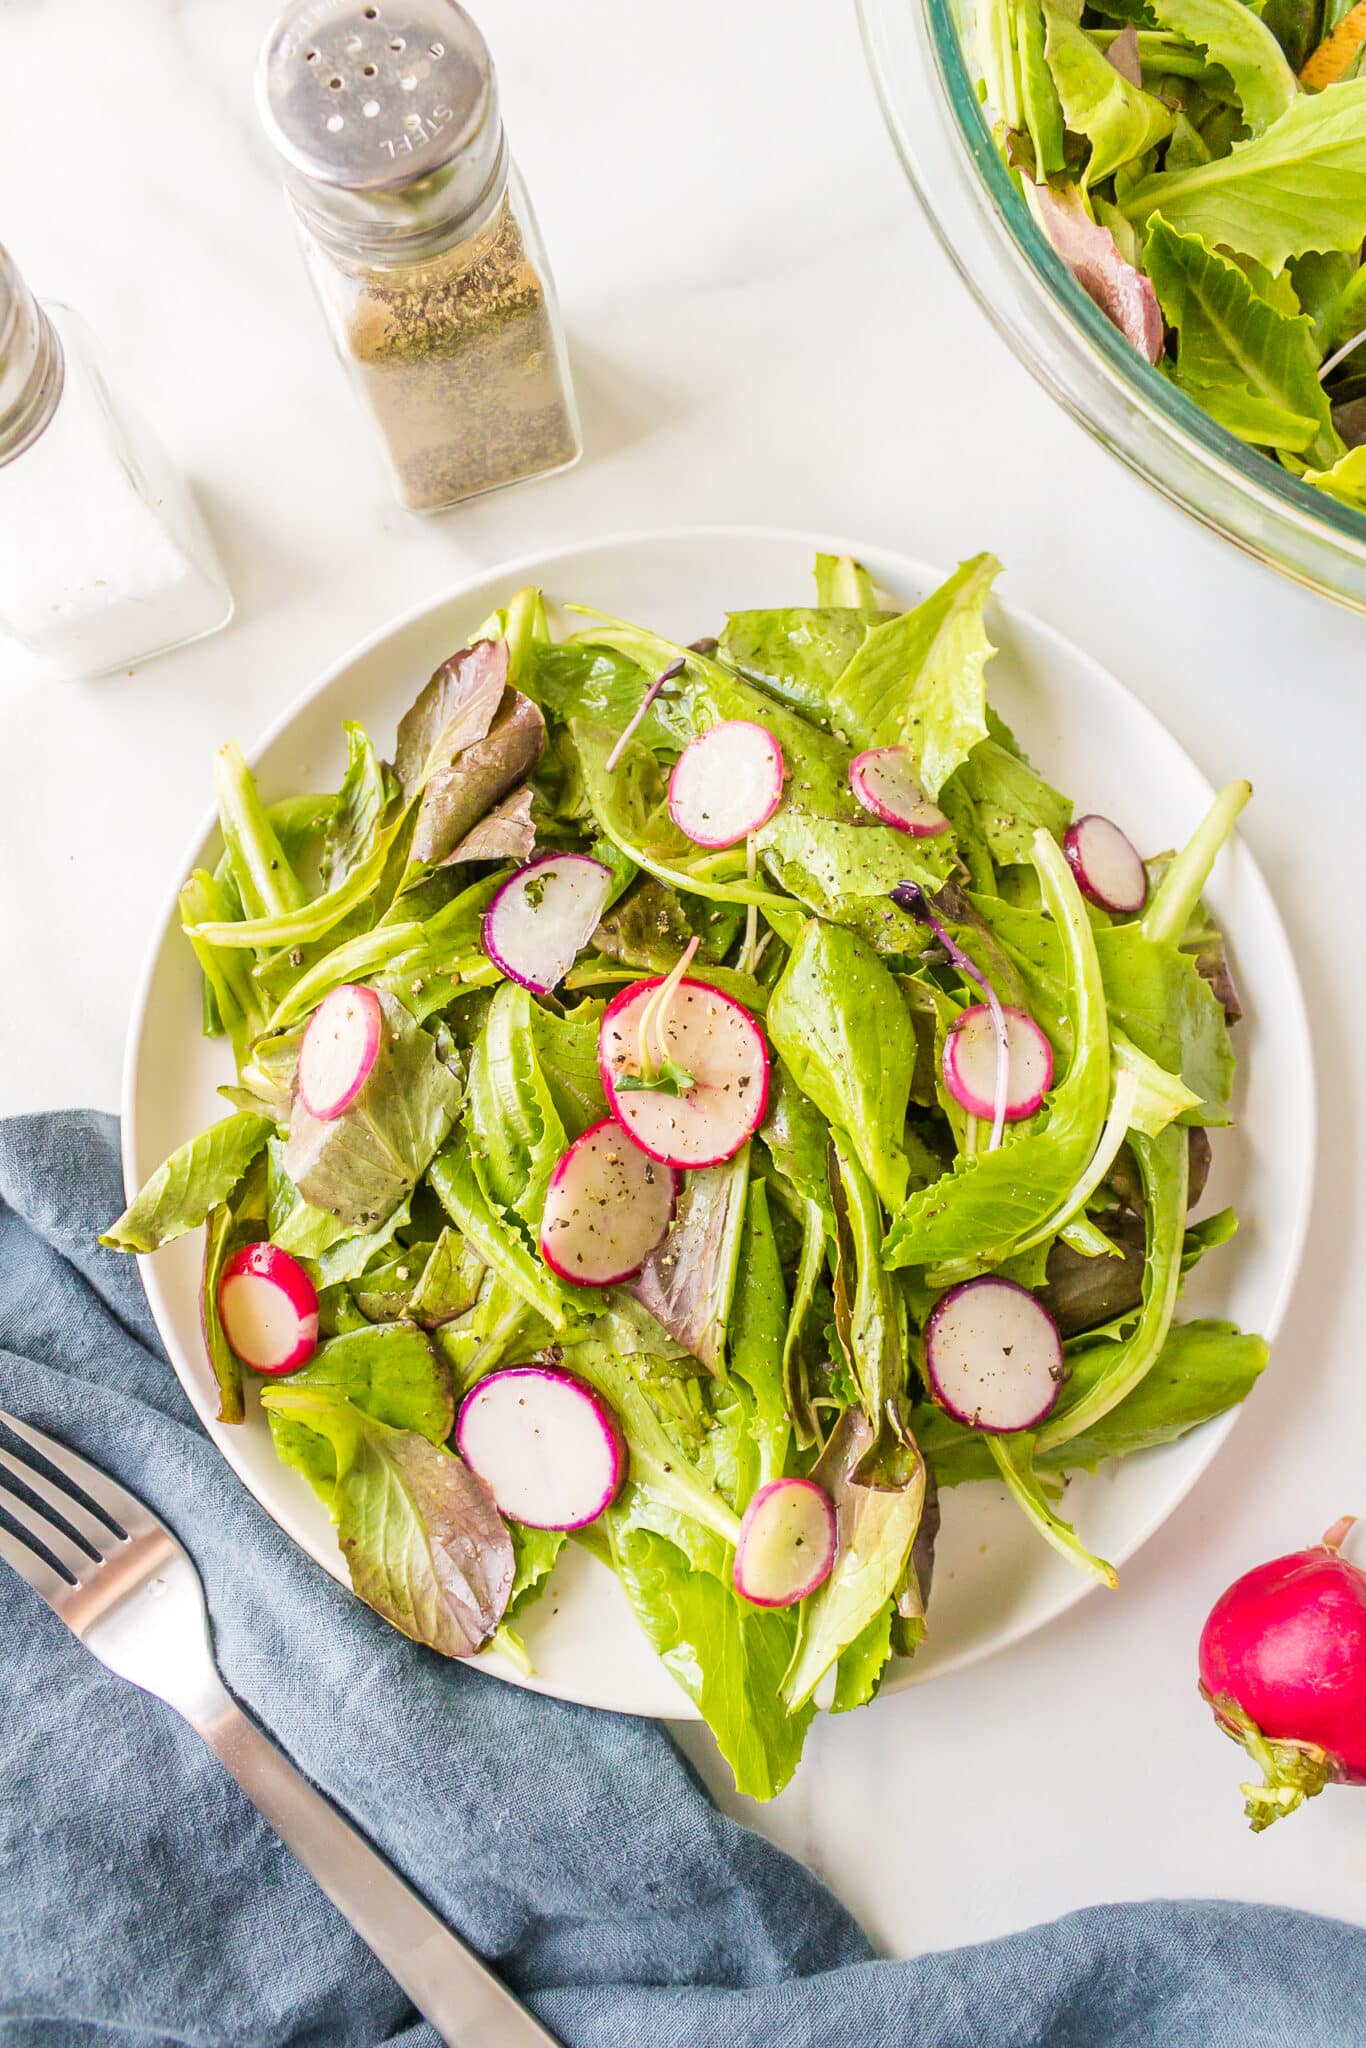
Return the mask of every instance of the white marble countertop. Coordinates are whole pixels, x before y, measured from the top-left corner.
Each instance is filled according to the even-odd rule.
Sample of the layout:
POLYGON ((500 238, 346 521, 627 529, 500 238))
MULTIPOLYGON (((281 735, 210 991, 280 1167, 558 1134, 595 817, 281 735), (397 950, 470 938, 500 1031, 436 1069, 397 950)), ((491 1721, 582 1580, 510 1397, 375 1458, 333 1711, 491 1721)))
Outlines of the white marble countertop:
MULTIPOLYGON (((1267 1899, 1366 1921, 1366 1802, 1333 1792, 1259 1839, 1240 1822, 1239 1757, 1214 1731, 1194 1689, 1195 1637, 1213 1595, 1250 1563, 1314 1539, 1342 1511, 1366 1512, 1366 1263, 1357 1191, 1362 1132, 1361 762, 1366 751, 1361 622, 1279 581, 1168 507, 1088 440, 1020 369, 945 263, 901 176, 865 71, 852 7, 822 0, 698 0, 681 12, 610 0, 482 0, 477 10, 499 63, 508 122, 555 263, 578 377, 588 454, 574 473, 422 523, 389 501, 321 327, 251 105, 251 67, 273 0, 5 0, 0 7, 0 233, 40 293, 78 304, 104 341, 108 361, 193 477, 237 592, 237 622, 222 636, 111 682, 54 688, 0 650, 0 1110, 117 1101, 125 1020, 146 937, 206 796, 209 751, 230 732, 248 744, 313 675, 391 616, 500 559, 610 531, 694 522, 798 525, 866 537, 945 564, 990 545, 1008 564, 1004 590, 1092 650, 1152 705, 1215 780, 1248 773, 1258 788, 1245 833, 1272 879, 1310 996, 1324 1096, 1320 1184, 1307 1263, 1266 1384, 1197 1491, 1104 1594, 1007 1654, 818 1729, 797 1783, 772 1810, 744 1815, 822 1871, 886 1949, 906 1953, 1004 1931, 1094 1901, 1167 1893, 1267 1899)), ((687 1732, 687 1748, 720 1790, 703 1737, 687 1732)))

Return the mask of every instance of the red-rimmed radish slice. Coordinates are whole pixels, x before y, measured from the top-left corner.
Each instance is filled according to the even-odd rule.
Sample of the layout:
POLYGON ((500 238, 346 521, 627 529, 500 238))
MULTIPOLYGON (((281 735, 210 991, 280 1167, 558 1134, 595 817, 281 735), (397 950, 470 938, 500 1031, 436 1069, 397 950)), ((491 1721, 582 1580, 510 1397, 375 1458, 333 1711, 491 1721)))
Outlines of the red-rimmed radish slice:
POLYGON ((1056 1402, 1066 1375, 1062 1342, 1056 1323, 1038 1299, 1021 1285, 999 1276, 982 1276, 951 1289, 937 1301, 925 1326, 925 1360, 932 1391, 939 1404, 968 1427, 1001 1434, 1032 1428, 1043 1421, 1056 1402))
POLYGON ((935 836, 949 829, 951 822, 927 794, 915 772, 913 760, 907 748, 894 746, 868 750, 855 756, 849 767, 850 786, 859 803, 881 821, 912 836, 935 836))
POLYGON ((1100 814, 1089 814, 1075 821, 1064 835, 1063 848, 1080 889, 1095 905, 1115 913, 1135 915, 1145 907, 1148 890, 1147 869, 1133 844, 1119 827, 1100 814))
POLYGON ((584 1132, 560 1158, 549 1184, 539 1233, 544 1260, 560 1277, 577 1285, 610 1285, 635 1277, 647 1257, 664 1239, 674 1214, 680 1180, 673 1167, 652 1158, 628 1140, 619 1123, 608 1117, 584 1132))
POLYGON ((356 1100, 373 1070, 382 1043, 383 1013, 376 991, 362 985, 344 985, 331 992, 320 1004, 309 1021, 301 1040, 297 1071, 297 1092, 305 1110, 317 1120, 330 1121, 342 1115, 356 1100))
POLYGON ((668 787, 668 809, 675 824, 694 844, 713 849, 729 848, 759 829, 771 818, 780 803, 785 770, 780 744, 770 731, 754 721, 736 720, 719 723, 690 742, 676 762, 668 787))
MULTIPOLYGON (((960 1106, 974 1117, 991 1121, 994 1111, 998 1051, 996 1028, 988 1005, 978 1004, 966 1008, 947 1031, 942 1054, 942 1073, 947 1091, 960 1106)), ((1013 1006, 1001 1006, 1006 1025, 1008 1070, 1005 1120, 1012 1123, 1036 1114, 1053 1080, 1053 1052, 1048 1038, 1028 1014, 1013 1006)))
POLYGON ((743 1515, 733 1567, 733 1582, 739 1595, 756 1606, 774 1608, 788 1607, 816 1590, 828 1577, 836 1558, 837 1520, 834 1505, 826 1490, 810 1478, 788 1477, 773 1480, 755 1491, 743 1515))
POLYGON ((767 1044, 757 1022, 742 1005, 701 980, 682 979, 655 1020, 643 1016, 664 979, 657 978, 628 986, 609 1003, 600 1026, 598 1048, 600 1074, 612 1114, 651 1158, 679 1167, 694 1169, 720 1164, 737 1153, 764 1118, 768 1099, 769 1065, 767 1044), (681 1094, 619 1086, 624 1078, 641 1076, 641 1022, 650 1026, 649 1059, 660 1064, 664 1057, 692 1077, 694 1085, 681 1094))
POLYGON ((307 1362, 317 1348, 319 1300, 312 1281, 302 1265, 285 1251, 264 1240, 241 1247, 226 1261, 218 1286, 218 1312, 229 1345, 241 1362, 258 1373, 274 1376, 292 1372, 307 1362))
POLYGON ((569 1530, 589 1525, 614 1501, 626 1474, 627 1451, 615 1414, 597 1392, 573 1375, 553 1368, 526 1364, 494 1372, 476 1384, 460 1406, 455 1441, 462 1460, 487 1485, 501 1514, 528 1527, 569 1530))
POLYGON ((559 984, 599 923, 611 888, 611 869, 587 855, 549 854, 532 861, 507 880, 493 896, 483 922, 483 952, 508 978, 537 993, 549 993, 559 984))

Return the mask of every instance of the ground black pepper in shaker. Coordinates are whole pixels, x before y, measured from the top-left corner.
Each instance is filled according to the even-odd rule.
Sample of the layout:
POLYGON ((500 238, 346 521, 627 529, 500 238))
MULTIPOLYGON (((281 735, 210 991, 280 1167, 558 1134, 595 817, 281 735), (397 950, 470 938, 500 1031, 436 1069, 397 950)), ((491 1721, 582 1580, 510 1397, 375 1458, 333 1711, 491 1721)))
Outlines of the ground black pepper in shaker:
POLYGON ((565 468, 580 455, 577 419, 551 279, 533 216, 508 155, 491 60, 478 28, 453 0, 306 0, 279 18, 263 50, 259 90, 263 119, 281 158, 311 273, 339 351, 378 429, 403 503, 415 510, 437 510, 509 483, 565 468))

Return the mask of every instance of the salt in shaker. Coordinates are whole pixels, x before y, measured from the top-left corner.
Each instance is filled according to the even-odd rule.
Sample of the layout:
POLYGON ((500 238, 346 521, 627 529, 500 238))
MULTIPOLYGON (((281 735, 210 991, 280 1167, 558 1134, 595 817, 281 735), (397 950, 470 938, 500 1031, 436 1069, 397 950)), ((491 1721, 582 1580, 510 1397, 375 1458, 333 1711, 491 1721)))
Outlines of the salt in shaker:
POLYGON ((35 652, 55 679, 102 675, 203 636, 226 624, 232 613, 232 595, 188 489, 144 424, 111 396, 100 371, 90 331, 69 307, 35 301, 7 252, 0 246, 0 628, 35 652))
POLYGON ((262 118, 280 158, 310 272, 339 353, 377 429, 401 499, 412 510, 438 510, 509 483, 568 467, 581 453, 578 424, 553 286, 533 214, 508 154, 491 60, 480 31, 455 0, 297 0, 274 25, 263 50, 257 90, 262 118))

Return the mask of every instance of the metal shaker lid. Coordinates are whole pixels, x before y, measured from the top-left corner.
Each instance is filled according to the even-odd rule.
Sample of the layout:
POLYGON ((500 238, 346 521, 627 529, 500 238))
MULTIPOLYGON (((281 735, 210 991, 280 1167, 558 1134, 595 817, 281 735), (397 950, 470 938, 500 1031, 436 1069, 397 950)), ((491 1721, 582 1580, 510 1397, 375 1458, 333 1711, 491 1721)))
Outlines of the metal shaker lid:
POLYGON ((289 190, 312 225, 337 237, 384 243, 422 240, 471 216, 498 183, 505 163, 493 64, 480 30, 455 0, 298 0, 277 19, 264 44, 258 76, 258 101, 265 129, 284 162, 289 190))
POLYGON ((28 289, 5 249, 0 245, 0 464, 8 462, 32 444, 51 419, 63 389, 64 365, 60 343, 50 322, 28 289))

